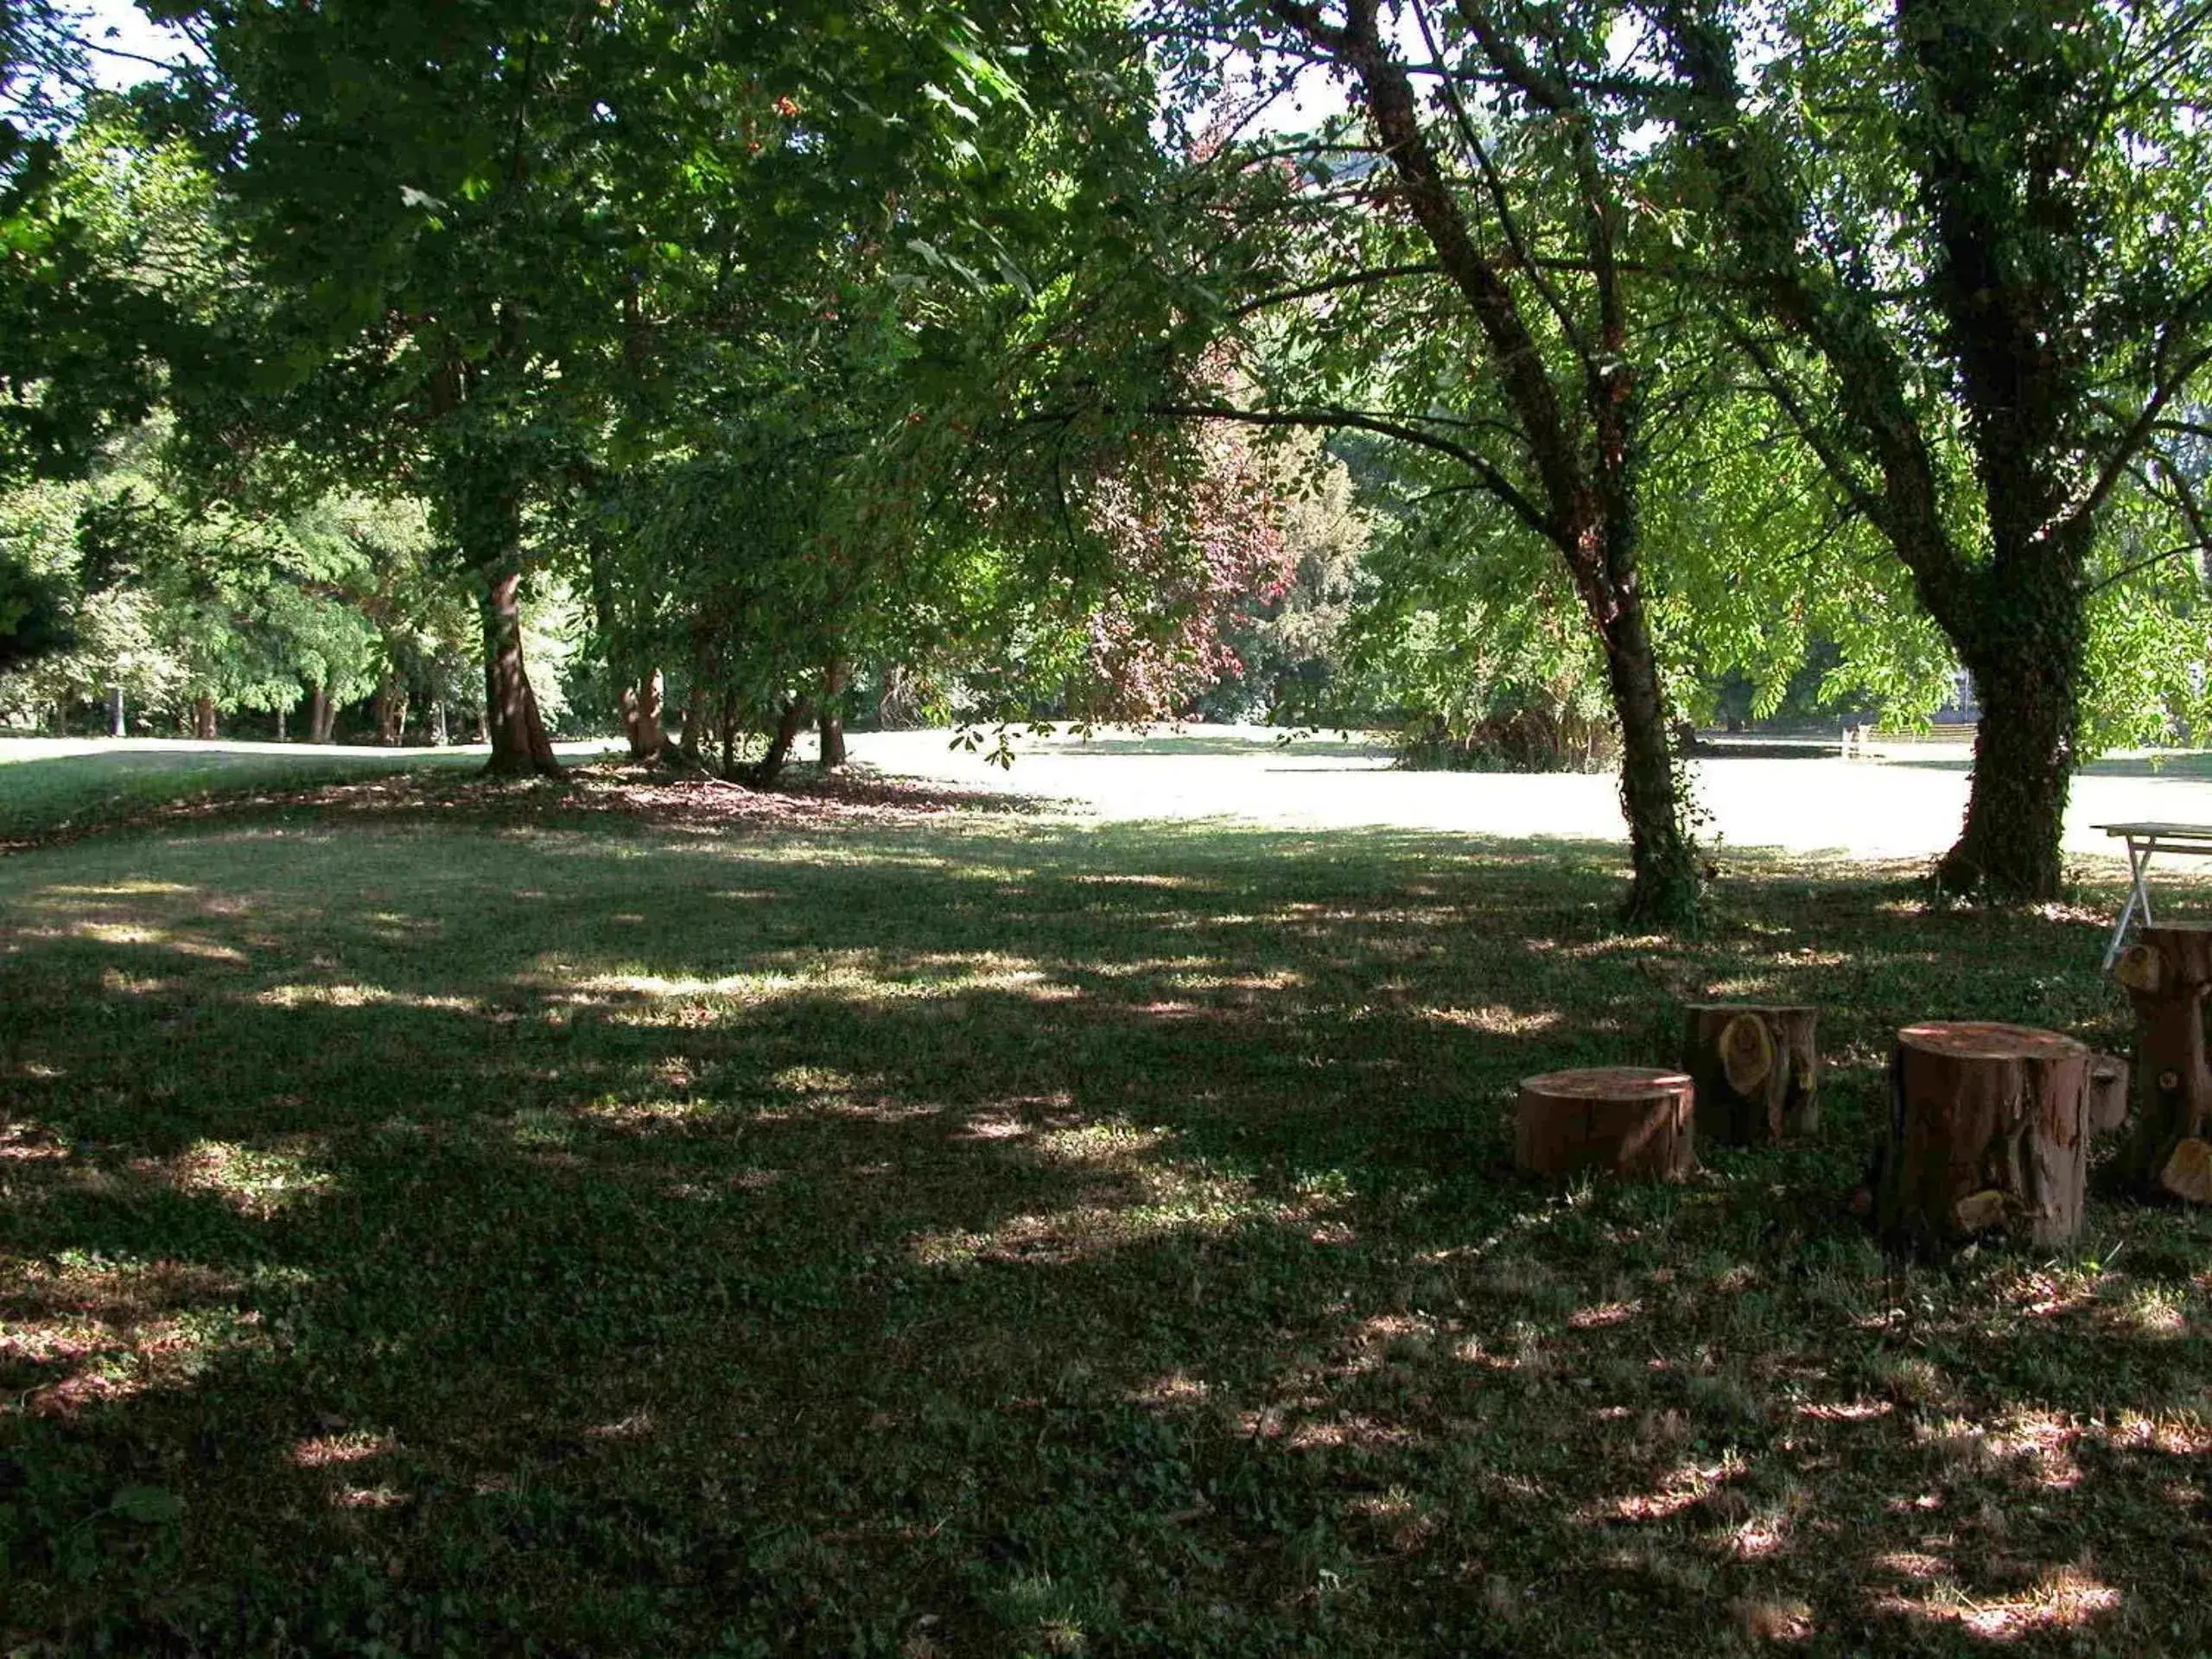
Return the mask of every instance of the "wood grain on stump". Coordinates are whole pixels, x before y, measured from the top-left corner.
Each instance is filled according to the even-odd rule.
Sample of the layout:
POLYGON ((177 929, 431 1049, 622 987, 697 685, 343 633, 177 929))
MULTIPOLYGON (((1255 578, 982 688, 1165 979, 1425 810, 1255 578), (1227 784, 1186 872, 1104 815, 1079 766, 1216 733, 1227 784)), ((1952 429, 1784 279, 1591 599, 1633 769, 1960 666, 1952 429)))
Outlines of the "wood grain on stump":
POLYGON ((2130 1086, 2132 1070, 2127 1061, 2100 1052, 2091 1058, 2087 1110, 2088 1127, 2093 1133, 2107 1133, 2126 1127, 2130 1116, 2130 1086))
POLYGON ((1737 1004, 1689 1005, 1685 1011, 1681 1065, 1695 1082, 1697 1136, 1708 1143, 1759 1146, 1815 1131, 1818 1123, 1817 1011, 1810 1007, 1737 1004))
POLYGON ((2015 1026, 1979 1022, 1936 1022, 1909 1027, 1899 1032, 1891 1064, 1892 1112, 1875 1202, 1877 1223, 1885 1239, 1898 1244, 1938 1245, 1997 1230, 2048 1245, 2071 1238, 2081 1224, 2089 1146, 2085 1116, 2092 1055, 2084 1046, 2058 1033, 2015 1026))
POLYGON ((2204 1016, 2208 989, 2212 989, 2212 924, 2144 926, 2114 966, 2114 977, 2126 989, 2136 1014, 2135 1082, 2136 1127, 2128 1146, 2128 1163, 2137 1185, 2197 1203, 2212 1203, 2212 1067, 2208 1065, 2204 1016))
POLYGON ((1523 1170, 1554 1178, 1593 1170, 1645 1179, 1675 1179, 1695 1170, 1694 1081, 1684 1073, 1640 1068, 1617 1067, 1561 1071, 1524 1079, 1520 1087, 1516 1131, 1516 1162, 1523 1170))

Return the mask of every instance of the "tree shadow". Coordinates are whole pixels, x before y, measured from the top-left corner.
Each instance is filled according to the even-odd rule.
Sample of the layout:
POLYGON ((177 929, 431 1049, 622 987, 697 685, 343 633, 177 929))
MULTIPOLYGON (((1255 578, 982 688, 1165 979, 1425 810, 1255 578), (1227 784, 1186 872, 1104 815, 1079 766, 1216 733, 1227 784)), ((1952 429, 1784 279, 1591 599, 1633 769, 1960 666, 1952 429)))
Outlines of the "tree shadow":
POLYGON ((1783 1637, 1938 1652, 1996 1638, 2138 1640, 2199 1618, 2202 1522, 2204 1229, 2194 1217, 2100 1206, 2083 1262, 1892 1268, 1845 1215, 1895 1025, 1936 1014, 2026 1019, 2118 1040, 2094 922, 1923 915, 1899 886, 1746 866, 1710 936, 1689 944, 1617 932, 1618 851, 1603 846, 1160 825, 1085 829, 962 811, 682 830, 650 815, 581 820, 546 792, 489 834, 413 812, 65 849, 0 868, 0 1471, 18 1639, 207 1651, 316 1629, 322 1646, 512 1646, 518 1631, 553 1650, 989 1651, 1046 1648, 1551 1651, 1783 1637), (1675 1003, 1713 995, 1821 1003, 1828 1130, 1813 1146, 1710 1156, 1688 1187, 1546 1189, 1512 1174, 1506 1115, 1518 1077, 1567 1065, 1671 1059, 1675 1003))

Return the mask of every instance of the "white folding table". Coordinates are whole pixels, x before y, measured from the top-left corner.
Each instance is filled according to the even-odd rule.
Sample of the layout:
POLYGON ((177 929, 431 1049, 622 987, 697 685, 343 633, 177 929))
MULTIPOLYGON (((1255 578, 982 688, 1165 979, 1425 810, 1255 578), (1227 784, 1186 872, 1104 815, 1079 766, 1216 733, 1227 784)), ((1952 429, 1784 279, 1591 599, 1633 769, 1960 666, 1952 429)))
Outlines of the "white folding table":
POLYGON ((2133 880, 2130 893, 2116 925, 2102 963, 2107 971, 2123 948, 2127 931, 2139 915, 2145 925, 2154 925, 2147 890, 2147 875, 2152 856, 2158 852, 2212 856, 2212 825, 2161 823, 2139 823, 2095 825, 2109 836, 2125 838, 2133 880))

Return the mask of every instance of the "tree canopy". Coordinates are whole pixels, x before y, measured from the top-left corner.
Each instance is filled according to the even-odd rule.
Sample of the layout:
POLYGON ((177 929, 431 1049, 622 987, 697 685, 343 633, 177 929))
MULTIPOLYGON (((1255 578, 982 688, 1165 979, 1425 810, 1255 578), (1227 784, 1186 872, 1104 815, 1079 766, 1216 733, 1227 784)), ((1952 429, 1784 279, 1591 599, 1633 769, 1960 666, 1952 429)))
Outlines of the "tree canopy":
POLYGON ((809 721, 834 760, 845 719, 1157 719, 1205 710, 1401 724, 1414 749, 1514 764, 1618 764, 1636 861, 1631 913, 1689 922, 1700 880, 1675 732, 1681 721, 1848 708, 1914 720, 1970 683, 1981 715, 1973 808, 1944 882, 2000 899, 2050 895, 2068 778, 2097 745, 2196 734, 2206 719, 2202 373, 2212 360, 2203 18, 2182 4, 1778 8, 1681 0, 1198 0, 667 5, 435 0, 148 0, 194 44, 171 73, 122 97, 93 89, 67 10, 27 2, 0 15, 0 700, 51 720, 100 702, 206 729, 226 714, 328 735, 353 704, 381 741, 478 721, 499 770, 553 770, 548 719, 625 720, 638 753, 771 778, 809 721))

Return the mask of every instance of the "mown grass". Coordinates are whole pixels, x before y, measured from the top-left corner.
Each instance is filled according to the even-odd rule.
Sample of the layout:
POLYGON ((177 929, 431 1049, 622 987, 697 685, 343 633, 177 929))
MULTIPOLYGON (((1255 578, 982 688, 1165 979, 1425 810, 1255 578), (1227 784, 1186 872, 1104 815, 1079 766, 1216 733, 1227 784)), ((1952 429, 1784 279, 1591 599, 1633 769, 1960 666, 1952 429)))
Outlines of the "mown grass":
POLYGON ((0 1627, 19 1651, 1021 1654, 1869 1651, 2196 1651, 2212 1640, 2207 1483, 2212 1224, 2101 1198, 2080 1246, 2052 1260, 1992 1249, 1939 1268, 1885 1262, 1849 1215, 1892 1028, 1918 1016, 2020 1019, 2122 1046, 2124 1008, 2096 973, 2107 900, 2040 917, 1928 916, 1901 880, 1744 862, 1724 882, 1722 922, 1694 944, 1622 937, 1607 919, 1620 880, 1606 849, 1396 835, 1078 825, 880 791, 813 798, 620 785, 602 776, 572 788, 360 788, 168 833, 92 840, 0 861, 0 1627), (1511 1173, 1504 1113, 1517 1077, 1564 1065, 1667 1058, 1684 997, 1815 1001, 1832 1064, 1818 1145, 1716 1155, 1688 1186, 1544 1188, 1511 1173))
POLYGON ((101 829, 168 808, 258 791, 297 790, 340 779, 364 779, 427 766, 481 766, 481 753, 459 750, 439 755, 396 755, 371 749, 344 754, 290 754, 279 750, 220 750, 180 745, 41 755, 29 743, 0 747, 0 848, 101 829))

